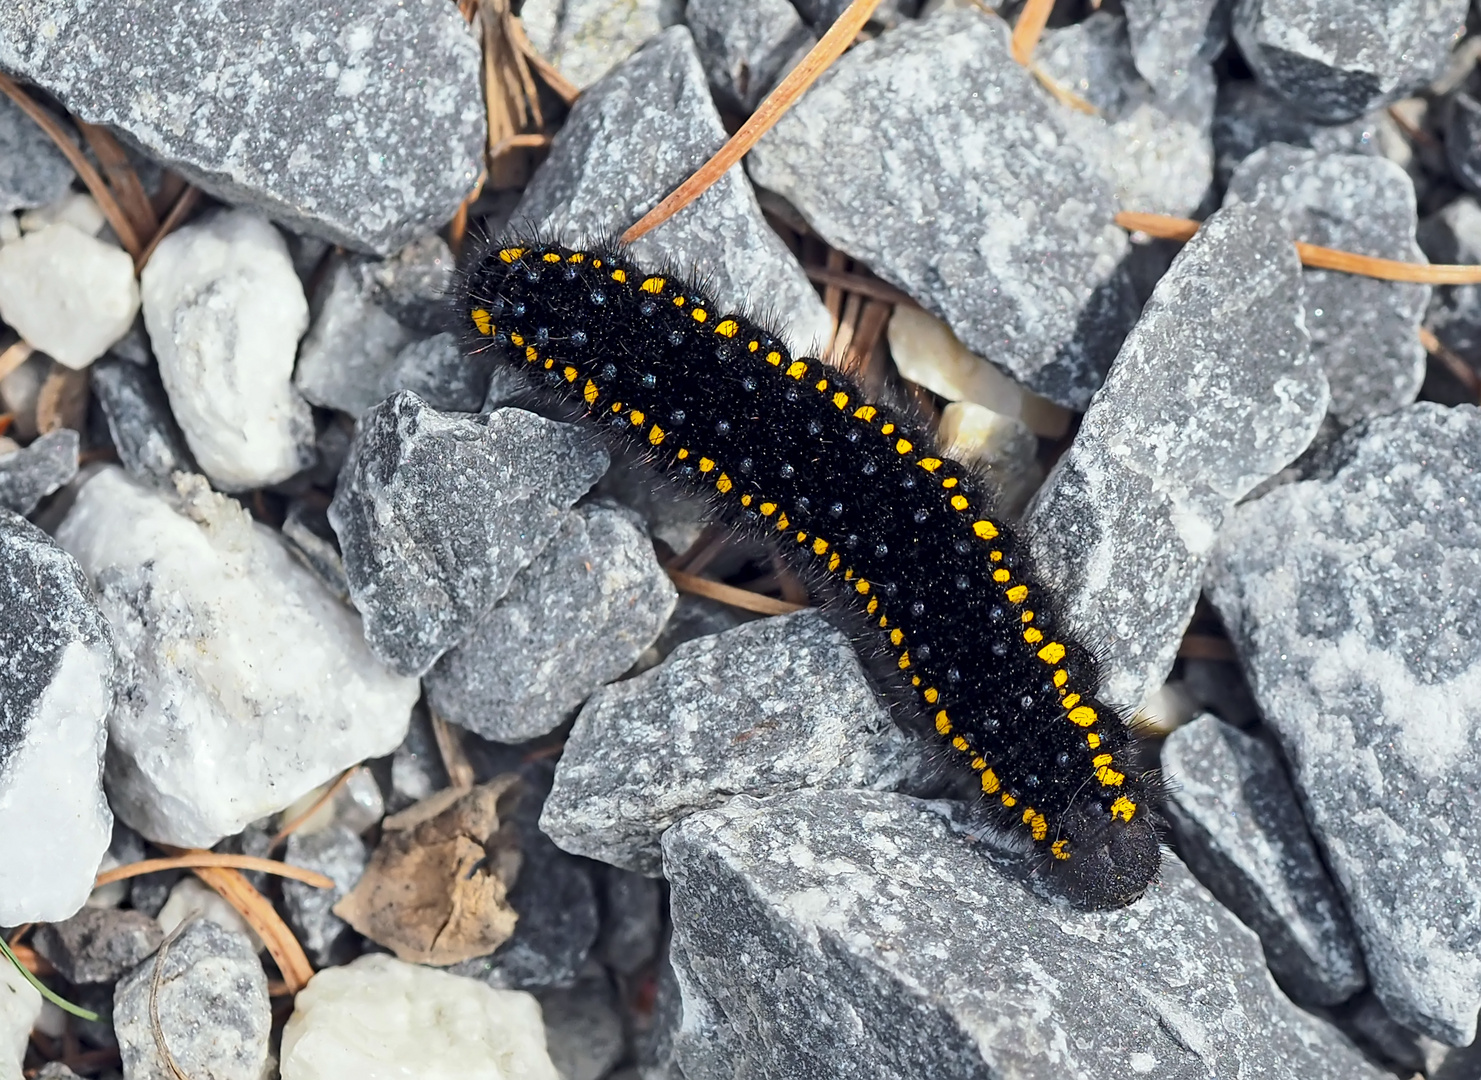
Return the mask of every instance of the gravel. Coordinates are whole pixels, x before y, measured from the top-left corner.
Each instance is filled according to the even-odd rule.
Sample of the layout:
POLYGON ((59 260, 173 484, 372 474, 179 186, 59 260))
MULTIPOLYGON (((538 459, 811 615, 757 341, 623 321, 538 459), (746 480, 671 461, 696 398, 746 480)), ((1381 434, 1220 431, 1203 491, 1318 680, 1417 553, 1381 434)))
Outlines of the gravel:
POLYGON ((289 836, 283 855, 285 863, 325 874, 333 880, 334 888, 325 890, 290 879, 281 883, 286 918, 314 965, 320 968, 349 961, 358 953, 358 941, 347 924, 331 912, 332 907, 353 889, 365 870, 369 856, 366 846, 355 831, 341 824, 334 824, 327 828, 305 834, 301 831, 289 836))
POLYGON ((84 907, 78 914, 64 921, 38 927, 34 937, 34 947, 69 982, 75 984, 112 984, 156 950, 165 936, 155 919, 141 912, 108 908, 84 907))
POLYGON ((36 509, 41 500, 72 480, 78 472, 78 454, 80 439, 77 431, 61 428, 40 436, 27 446, 7 454, 0 452, 0 508, 21 515, 28 515, 36 509))
POLYGON ((195 472, 198 468, 173 415, 157 367, 145 367, 127 360, 104 358, 90 368, 91 387, 107 422, 108 432, 123 467, 137 479, 168 485, 174 471, 195 472))

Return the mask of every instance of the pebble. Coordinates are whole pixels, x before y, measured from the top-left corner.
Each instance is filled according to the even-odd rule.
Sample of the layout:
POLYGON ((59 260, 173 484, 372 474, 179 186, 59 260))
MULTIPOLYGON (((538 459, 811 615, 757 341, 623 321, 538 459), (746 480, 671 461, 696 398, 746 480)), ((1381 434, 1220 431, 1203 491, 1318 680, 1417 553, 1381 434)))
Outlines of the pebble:
POLYGON ((660 838, 667 829, 694 811, 720 805, 737 792, 762 795, 808 786, 892 788, 903 782, 924 750, 892 723, 871 687, 847 638, 814 610, 749 622, 731 631, 681 644, 657 669, 597 691, 578 714, 557 769, 554 785, 539 827, 565 850, 650 876, 661 873, 660 838))
POLYGON ((1327 451, 1325 468, 1313 479, 1285 485, 1241 507, 1225 529, 1208 573, 1207 590, 1241 657, 1263 717, 1278 736, 1308 820, 1355 925, 1375 993, 1393 1017, 1415 1031, 1456 1046, 1471 1043, 1481 1000, 1481 961, 1473 944, 1481 933, 1481 884, 1469 867, 1480 857, 1481 815, 1474 798, 1478 718, 1469 704, 1481 686, 1481 668, 1469 643, 1481 614, 1481 531, 1474 509, 1481 497, 1481 413, 1469 406, 1450 408, 1423 402, 1365 423, 1327 451))
POLYGON ((1296 254, 1272 214, 1239 205, 1215 213, 1181 252, 1154 292, 1075 437, 1027 513, 1032 549, 1046 578, 1058 584, 1068 620, 1084 629, 1083 640, 1102 660, 1104 698, 1134 710, 1165 681, 1198 597, 1203 570, 1232 505, 1304 450, 1317 430, 1329 402, 1325 376, 1308 351, 1296 254), (1130 515, 1138 524, 1133 530, 1122 525, 1130 515))
MULTIPOLYGON (((1272 144, 1247 157, 1231 179, 1225 204, 1250 203, 1279 215, 1282 228, 1294 240, 1408 262, 1426 261, 1415 239, 1416 215, 1414 185, 1397 164, 1379 157, 1326 153, 1272 144)), ((1384 281, 1340 272, 1307 269, 1301 274, 1312 352, 1326 372, 1331 391, 1331 415, 1345 426, 1367 417, 1389 413, 1414 400, 1424 378, 1426 355, 1417 333, 1430 296, 1429 286, 1384 281)))
POLYGON ((394 1080, 411 1075, 423 1080, 561 1080, 547 1051, 539 1004, 527 993, 492 988, 474 980, 397 960, 385 955, 366 955, 344 966, 322 970, 295 999, 294 1010, 283 1033, 280 1069, 282 1080, 394 1080))
MULTIPOLYGON (((1481 263, 1481 206, 1474 197, 1466 195, 1455 199, 1419 224, 1418 242, 1431 261, 1438 263, 1481 263)), ((1425 319, 1425 326, 1433 332, 1445 346, 1457 353, 1474 367, 1481 368, 1481 285, 1436 286, 1425 319)))
POLYGON ((1294 109, 1326 124, 1351 120, 1420 90, 1444 72, 1451 48, 1464 31, 1468 0, 1401 0, 1379 5, 1350 4, 1337 11, 1325 0, 1278 0, 1236 5, 1232 32, 1243 56, 1260 81, 1294 109))
POLYGON ((328 516, 339 539, 352 597, 365 622, 365 636, 373 653, 402 675, 419 675, 471 632, 478 621, 508 592, 517 574, 543 550, 560 528, 566 509, 585 493, 607 467, 608 456, 577 429, 515 408, 475 417, 439 413, 411 392, 402 390, 363 415, 328 516))
POLYGON ((9 961, 5 960, 0 966, 0 1076, 7 1080, 19 1080, 22 1076, 22 1066, 29 1044, 29 1036, 41 1015, 43 1000, 40 994, 9 961))
POLYGON ((468 356, 455 334, 442 332, 430 337, 409 342, 396 354, 380 384, 378 401, 399 390, 411 390, 435 409, 454 412, 479 412, 487 396, 495 360, 491 352, 468 356))
POLYGON ((303 341, 294 378, 296 389, 312 404, 341 410, 357 418, 384 397, 381 387, 402 348, 416 336, 370 298, 363 273, 371 261, 361 258, 342 258, 326 272, 313 300, 313 324, 303 341))
POLYGON ((63 428, 43 434, 27 446, 8 453, 0 452, 0 507, 20 515, 27 515, 34 511, 41 500, 72 480, 78 472, 79 433, 63 428))
POLYGON ((224 7, 201 5, 146 7, 122 23, 98 7, 75 0, 48 0, 0 11, 0 68, 49 91, 82 120, 118 128, 147 154, 227 203, 248 206, 293 228, 361 251, 388 252, 449 219, 478 178, 486 133, 478 46, 460 13, 437 0, 374 0, 351 7, 303 7, 278 0, 252 0, 224 7))
POLYGON ((174 471, 195 472, 197 467, 170 409, 169 402, 157 369, 151 365, 147 367, 125 360, 106 358, 94 364, 90 371, 92 389, 106 420, 110 437, 123 467, 135 478, 168 485, 174 471))
MULTIPOLYGON (((573 241, 590 241, 625 230, 707 160, 726 140, 726 131, 716 110, 689 30, 671 26, 579 99, 515 211, 515 218, 573 241)), ((717 304, 739 310, 751 307, 773 311, 795 345, 803 349, 828 341, 832 327, 827 311, 795 258, 766 222, 743 170, 737 165, 695 203, 631 245, 632 258, 645 265, 676 264, 703 277, 717 304)))
POLYGON ((351 891, 364 872, 369 856, 365 844, 353 830, 340 823, 305 835, 301 830, 289 836, 284 854, 285 863, 325 874, 334 881, 334 888, 326 891, 291 879, 282 882, 283 906, 287 920, 315 966, 321 968, 345 962, 358 953, 358 943, 347 924, 332 912, 332 907, 351 891))
MULTIPOLYGON (((249 941, 255 952, 261 952, 263 945, 261 939, 231 903, 196 877, 187 875, 176 881, 170 889, 168 896, 155 917, 159 929, 167 935, 189 919, 197 918, 206 920, 249 941)), ((263 875, 247 871, 247 876, 254 888, 264 888, 266 883, 263 875)), ((265 851, 251 853, 266 855, 265 851)))
POLYGON ((22 233, 30 233, 42 230, 53 224, 68 223, 89 236, 97 237, 108 222, 100 206, 91 195, 69 190, 59 198, 45 205, 27 211, 19 215, 17 223, 22 233))
POLYGON ((1379 114, 1368 114, 1344 124, 1331 125, 1320 123, 1294 110, 1283 100, 1255 81, 1226 81, 1219 85, 1212 134, 1216 154, 1215 173, 1218 188, 1225 189, 1236 168, 1253 152, 1270 143, 1284 143, 1295 147, 1313 149, 1325 154, 1358 154, 1377 155, 1379 151, 1379 114))
POLYGON ((119 981, 114 994, 114 1022, 126 1080, 174 1080, 178 1075, 160 1055, 153 1024, 157 1021, 162 1039, 180 1072, 186 1076, 230 1080, 261 1080, 268 1063, 271 1018, 266 975, 249 940, 202 918, 188 924, 174 940, 119 981))
POLYGON ((652 543, 627 511, 597 505, 566 513, 545 549, 516 577, 503 599, 476 625, 462 643, 442 656, 424 680, 429 703, 438 715, 488 739, 506 743, 524 742, 555 730, 596 689, 623 674, 658 637, 675 606, 678 592, 654 556, 652 543))
POLYGON ((1453 178, 1471 192, 1481 192, 1481 150, 1477 149, 1481 141, 1481 102, 1463 90, 1458 90, 1450 97, 1450 108, 1445 130, 1444 144, 1446 157, 1453 178))
POLYGON ((1218 0, 1124 0, 1123 4, 1134 64, 1139 74, 1162 96, 1175 97, 1186 88, 1191 75, 1200 65, 1214 59, 1223 49, 1227 39, 1232 5, 1218 0))
POLYGON ((113 819, 101 787, 107 716, 112 705, 114 657, 109 629, 78 564, 41 531, 20 517, 0 508, 0 655, 6 658, 0 669, 0 926, 67 919, 88 899, 97 867, 110 842, 113 819))
POLYGON ((198 463, 218 488, 232 492, 277 483, 313 464, 313 421, 308 405, 296 393, 290 381, 298 340, 307 325, 307 304, 281 234, 256 213, 230 210, 172 232, 161 242, 141 274, 144 319, 173 412, 198 463))
POLYGON ((1161 766, 1175 784, 1163 811, 1172 824, 1183 861, 1219 900, 1260 936, 1267 963, 1281 985, 1294 1000, 1305 1005, 1335 1005, 1350 998, 1367 984, 1362 959, 1341 901, 1319 857, 1283 767, 1270 746, 1227 725, 1207 713, 1175 731, 1163 742, 1161 766))
POLYGON ((898 795, 857 791, 803 790, 760 800, 740 795, 721 808, 693 814, 664 837, 664 865, 672 887, 673 953, 684 1018, 673 1036, 674 1063, 688 1080, 716 1080, 722 1076, 839 1076, 838 1061, 854 1076, 1175 1077, 1194 1076, 1374 1080, 1390 1075, 1367 1063, 1336 1030, 1293 1006, 1266 976, 1258 940, 1204 890, 1174 857, 1165 857, 1161 877, 1135 905, 1113 912, 1083 913, 1041 898, 1010 878, 924 804, 898 795))
POLYGON ((718 104, 746 115, 752 112, 786 71, 790 61, 816 41, 788 0, 690 0, 685 10, 685 19, 718 104))
POLYGON ((612 465, 593 490, 594 497, 615 502, 639 514, 653 539, 666 545, 675 554, 686 552, 696 543, 709 523, 711 509, 708 497, 695 495, 665 481, 637 454, 616 448, 612 465))
POLYGON ((746 164, 756 183, 786 198, 821 237, 866 265, 946 320, 967 349, 996 363, 1032 390, 1064 406, 1082 410, 1098 386, 1137 310, 1129 279, 1117 268, 1128 252, 1126 235, 1112 224, 1114 179, 1105 173, 1101 149, 1082 146, 1063 122, 1063 110, 1008 53, 1008 30, 1003 20, 980 10, 945 10, 916 23, 909 21, 846 53, 752 150, 746 164))
POLYGON ((535 49, 558 69, 562 75, 582 90, 592 86, 675 19, 671 17, 664 0, 629 0, 615 5, 608 0, 526 0, 520 14, 525 31, 535 49))
POLYGON ((362 765, 352 769, 342 783, 339 778, 313 789, 279 813, 276 828, 285 828, 291 822, 296 822, 293 834, 302 837, 342 825, 356 835, 364 834, 385 817, 386 811, 384 798, 374 772, 368 766, 362 765))
POLYGON ((355 762, 392 752, 402 739, 419 685, 381 669, 365 646, 361 625, 290 553, 278 533, 254 523, 235 500, 211 492, 201 477, 179 477, 177 496, 144 487, 116 467, 106 467, 86 482, 58 532, 58 541, 76 557, 97 588, 119 646, 118 701, 109 722, 110 752, 107 782, 112 806, 126 822, 151 840, 204 848, 279 809, 355 762))
POLYGON ((28 343, 68 367, 79 370, 88 366, 129 331, 140 305, 140 291, 134 277, 133 259, 120 248, 90 235, 67 222, 59 222, 0 246, 0 317, 28 343))
POLYGON ((537 996, 541 1007, 550 1057, 561 1080, 603 1080, 624 1055, 625 1043, 622 1017, 618 1014, 616 993, 607 974, 599 965, 589 964, 580 981, 571 987, 543 990, 537 996))
POLYGON ((67 195, 76 174, 66 158, 42 129, 6 96, 0 103, 0 210, 5 212, 45 205, 67 195))
POLYGON ((112 984, 156 950, 165 935, 156 920, 141 912, 111 908, 86 907, 65 921, 44 924, 36 930, 32 945, 71 984, 112 984))

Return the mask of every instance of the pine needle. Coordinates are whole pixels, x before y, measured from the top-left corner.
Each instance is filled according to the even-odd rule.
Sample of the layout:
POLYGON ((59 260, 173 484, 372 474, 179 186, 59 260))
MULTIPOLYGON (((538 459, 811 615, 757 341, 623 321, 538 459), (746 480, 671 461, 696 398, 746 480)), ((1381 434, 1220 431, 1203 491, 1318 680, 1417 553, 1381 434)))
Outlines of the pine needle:
POLYGON ((98 1014, 69 1002, 62 998, 43 983, 24 965, 12 950, 10 945, 0 935, 0 950, 23 976, 45 999, 66 1012, 88 1021, 99 1021, 98 1014))
POLYGON ((252 856, 218 853, 206 851, 195 851, 164 858, 148 859, 122 865, 100 873, 95 880, 95 888, 117 881, 166 870, 214 867, 254 871, 296 880, 317 888, 332 889, 335 883, 325 875, 278 861, 252 856))
POLYGON ((1027 0, 1014 27, 1011 40, 1011 54, 1018 63, 1025 66, 1031 66, 1032 56, 1054 7, 1054 0, 1027 0))
POLYGON ((712 599, 740 609, 766 615, 781 615, 803 610, 806 605, 789 602, 717 582, 681 570, 667 569, 667 573, 679 591, 712 599))

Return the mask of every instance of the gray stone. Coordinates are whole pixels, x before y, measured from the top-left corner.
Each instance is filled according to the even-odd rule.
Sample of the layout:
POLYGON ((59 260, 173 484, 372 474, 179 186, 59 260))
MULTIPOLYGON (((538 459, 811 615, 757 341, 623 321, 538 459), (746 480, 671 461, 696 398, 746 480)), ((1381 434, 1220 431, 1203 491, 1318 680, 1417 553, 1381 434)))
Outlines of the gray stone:
POLYGON ((1425 86, 1445 71, 1450 49, 1464 31, 1467 0, 1397 0, 1382 4, 1353 4, 1336 11, 1327 0, 1237 0, 1232 34, 1257 78, 1292 107, 1328 124, 1346 121, 1393 102, 1425 86))
POLYGON ((539 737, 557 728, 594 690, 623 674, 657 638, 675 605, 678 592, 654 556, 651 541, 624 511, 594 505, 566 514, 558 532, 531 564, 521 571, 502 600, 473 627, 461 644, 444 654, 423 680, 430 706, 442 717, 495 742, 516 743, 539 737))
POLYGON ((660 836, 686 815, 721 804, 735 793, 767 794, 808 786, 891 788, 910 775, 923 748, 895 727, 870 686, 847 639, 815 610, 750 622, 734 630, 681 644, 659 668, 596 692, 578 715, 557 770, 555 785, 540 822, 542 830, 566 850, 654 877, 660 873, 660 836))
POLYGON ((174 1080, 178 1075, 160 1055, 152 1024, 156 1014, 164 1041, 178 1069, 187 1076, 232 1080, 260 1080, 267 1065, 271 1024, 266 975, 249 940, 204 918, 188 923, 178 937, 120 981, 115 990, 114 1022, 120 1049, 125 1080, 174 1080), (153 994, 157 968, 159 977, 157 995, 153 994))
POLYGON ((368 861, 366 845, 353 830, 336 822, 324 829, 306 834, 295 833, 288 838, 284 858, 285 863, 325 874, 335 883, 333 889, 326 890, 286 878, 282 884, 283 904, 287 920, 317 968, 348 962, 358 951, 356 939, 348 924, 332 913, 332 907, 352 890, 363 874, 368 861))
POLYGON ((1481 102, 1461 89, 1451 96, 1444 141, 1446 157, 1452 175, 1463 186, 1473 192, 1481 192, 1481 102))
POLYGON ((302 500, 294 500, 289 506, 281 527, 283 539, 288 543, 289 549, 333 595, 346 604, 350 604, 350 591, 342 559, 332 540, 332 534, 324 509, 312 508, 302 500))
POLYGON ((1182 92, 1199 61, 1207 62, 1216 58, 1226 42, 1229 28, 1230 0, 1123 0, 1136 69, 1161 94, 1172 97, 1182 92))
POLYGON ((598 965, 589 964, 580 981, 571 987, 542 990, 537 994, 544 1019, 547 1050, 562 1080, 602 1080, 624 1055, 625 1043, 622 1020, 617 1010, 616 993, 605 971, 598 965))
POLYGON ((684 13, 709 82, 720 104, 743 113, 751 113, 784 73, 788 60, 815 40, 799 16, 796 8, 785 0, 690 0, 684 13))
POLYGON ((1293 1000, 1310 1005, 1334 1005, 1355 995, 1366 983, 1363 962, 1342 904, 1318 855, 1282 765, 1269 746, 1205 714, 1169 734, 1162 747, 1162 768, 1174 785, 1163 812, 1173 826, 1184 862, 1219 900, 1260 936, 1269 968, 1293 1000))
POLYGON ((40 436, 28 446, 8 454, 0 454, 0 507, 22 515, 31 513, 42 499, 73 479, 78 471, 79 433, 62 427, 40 436))
MULTIPOLYGON (((848 6, 851 0, 796 0, 796 8, 805 20, 820 34, 827 31, 848 6)), ((914 17, 922 6, 921 0, 883 0, 870 16, 870 22, 883 27, 897 26, 902 20, 914 17)), ((990 0, 985 6, 996 9, 1001 6, 1002 0, 990 0)))
POLYGON ((311 327, 300 345, 293 383, 307 400, 322 407, 339 409, 357 418, 385 397, 383 385, 402 348, 416 336, 371 299, 367 279, 372 260, 350 257, 337 260, 326 272, 313 298, 311 327))
POLYGON ((1423 402, 1357 427, 1328 452, 1327 468, 1314 479, 1285 485, 1239 508, 1222 535, 1205 584, 1246 668, 1262 714, 1279 738, 1312 829, 1357 930, 1374 991, 1394 1018, 1414 1030, 1456 1046, 1471 1042, 1481 999, 1481 882, 1471 868, 1481 855, 1481 810, 1475 798, 1481 676, 1476 640, 1481 620, 1481 527, 1474 509, 1481 498, 1481 413, 1469 405, 1450 409, 1423 402))
MULTIPOLYGON (((727 139, 715 108, 689 30, 673 26, 581 96, 555 140, 549 156, 530 183, 514 217, 572 240, 593 240, 625 230, 707 160, 727 139)), ((740 310, 748 304, 772 312, 784 322, 790 339, 803 346, 826 341, 832 326, 821 301, 792 254, 765 221, 744 172, 735 166, 695 203, 631 245, 633 258, 650 265, 671 264, 702 277, 718 304, 740 310)))
POLYGON ((977 9, 944 11, 882 34, 845 54, 753 150, 746 163, 756 183, 789 199, 819 235, 901 288, 945 321, 972 352, 989 358, 1033 390, 1062 404, 1083 410, 1136 314, 1129 278, 1117 268, 1127 254, 1126 235, 1112 224, 1114 178, 1105 173, 1101 148, 1071 137, 1061 108, 1010 53, 1004 20, 977 9))
POLYGON ((401 391, 364 414, 328 516, 338 537, 354 603, 364 617, 366 639, 377 656, 400 674, 421 674, 444 652, 461 641, 558 531, 566 509, 589 488, 606 468, 608 457, 574 428, 513 408, 478 417, 437 413, 411 392, 401 391))
MULTIPOLYGON (((1475 368, 1481 369, 1481 285, 1439 286, 1433 290, 1425 324, 1445 346, 1458 354, 1475 368)), ((1454 200, 1421 223, 1417 235, 1420 246, 1434 263, 1481 263, 1481 206, 1474 197, 1466 195, 1454 200)))
POLYGON ((421 334, 434 334, 446 328, 445 299, 454 282, 456 259, 446 242, 434 232, 413 239, 388 258, 369 261, 360 272, 369 299, 404 325, 421 334))
MULTIPOLYGON (((1400 166, 1383 158, 1320 152, 1272 144, 1246 158, 1231 180, 1225 204, 1250 203, 1276 214, 1290 239, 1407 262, 1426 261, 1415 239, 1416 211, 1413 184, 1400 166)), ((1424 375, 1426 355, 1417 332, 1429 298, 1429 286, 1386 281, 1333 271, 1303 270, 1306 319, 1313 353, 1326 372, 1331 391, 1331 413, 1339 423, 1349 425, 1362 418, 1391 412, 1416 399, 1424 375)))
POLYGON ((169 402, 157 369, 152 365, 145 367, 127 360, 103 359, 90 366, 91 386, 107 421, 109 432, 120 462, 129 473, 137 478, 167 484, 175 471, 194 472, 198 469, 170 409, 169 402))
POLYGON ((165 935, 155 919, 139 911, 85 907, 66 921, 45 924, 36 931, 34 942, 37 951, 49 961, 65 979, 74 984, 112 984, 156 950, 165 935))
POLYGON ((653 538, 663 542, 675 554, 683 554, 695 543, 709 523, 711 507, 708 497, 694 495, 666 481, 635 453, 619 451, 608 471, 594 488, 594 495, 618 502, 641 516, 653 538))
POLYGON ((380 399, 398 390, 411 390, 435 409, 457 412, 479 412, 487 396, 495 360, 492 353, 467 354, 455 334, 443 332, 408 344, 397 353, 382 380, 379 390, 380 399))
POLYGON ((620 976, 632 976, 654 961, 658 954, 663 921, 663 899, 660 882, 652 878, 608 865, 601 870, 602 922, 596 949, 601 962, 620 976))
POLYGON ((119 128, 149 155, 228 203, 249 205, 293 228, 357 249, 388 253, 450 218, 479 175, 486 132, 478 48, 459 12, 439 0, 375 0, 351 6, 306 6, 287 0, 254 0, 224 5, 160 5, 134 0, 122 8, 62 0, 0 8, 0 67, 50 91, 79 119, 119 128))
POLYGON ((0 210, 5 212, 42 206, 56 201, 67 194, 76 175, 67 159, 41 128, 7 96, 0 100, 0 210))
POLYGON ((1113 912, 1082 913, 1044 900, 1004 874, 925 804, 890 793, 805 790, 760 801, 740 795, 724 807, 692 816, 664 837, 664 867, 672 885, 673 955, 684 1015, 674 1037, 674 1060, 688 1080, 741 1076, 832 1078, 1123 1077, 1237 1077, 1374 1080, 1387 1075, 1368 1063, 1336 1030, 1293 1006, 1268 979, 1256 938, 1209 895, 1173 857, 1165 859, 1162 876, 1135 905, 1113 912))
POLYGON ((66 919, 87 900, 99 862, 110 843, 113 821, 101 784, 108 711, 112 704, 114 659, 111 635, 87 581, 77 563, 41 531, 21 517, 0 508, 0 678, 0 925, 66 919))
POLYGON ((394 752, 391 763, 391 791, 386 801, 388 812, 395 813, 450 785, 424 705, 419 704, 413 711, 406 739, 394 752))
POLYGON ((526 0, 520 11, 525 30, 533 46, 568 79, 581 89, 591 86, 671 22, 663 0, 630 0, 615 4, 608 0, 526 0))
POLYGON ((1228 81, 1219 85, 1212 133, 1216 155, 1216 181, 1221 188, 1226 186, 1238 165, 1254 151, 1272 142, 1313 149, 1324 153, 1379 154, 1379 114, 1370 114, 1341 125, 1324 125, 1291 109, 1288 104, 1254 81, 1228 81))
POLYGON ((1037 496, 1026 518, 1032 549, 1047 579, 1059 584, 1069 621, 1083 629, 1083 641, 1103 660, 1103 697, 1134 709, 1165 681, 1198 597, 1203 571, 1222 523, 1234 503, 1300 453, 1316 432, 1329 400, 1324 375, 1309 353, 1301 306, 1298 259, 1272 215, 1236 206, 1213 215, 1163 276, 1085 417, 1073 444, 1037 496))

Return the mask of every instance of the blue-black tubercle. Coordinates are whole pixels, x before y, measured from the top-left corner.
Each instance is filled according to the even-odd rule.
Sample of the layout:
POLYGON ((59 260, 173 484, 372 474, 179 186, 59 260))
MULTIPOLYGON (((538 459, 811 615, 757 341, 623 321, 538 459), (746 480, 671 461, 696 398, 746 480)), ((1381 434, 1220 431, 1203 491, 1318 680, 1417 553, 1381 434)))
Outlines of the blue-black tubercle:
POLYGON ((1093 656, 1060 624, 1052 591, 1036 578, 1026 547, 992 511, 988 488, 972 471, 942 455, 931 435, 885 406, 868 402, 853 381, 817 359, 794 357, 779 339, 749 316, 717 308, 698 288, 669 272, 645 271, 618 249, 574 249, 538 239, 490 245, 466 268, 458 317, 473 349, 493 347, 553 397, 578 410, 611 441, 644 453, 652 465, 684 488, 709 495, 717 518, 768 538, 808 580, 819 582, 868 627, 868 645, 885 654, 895 700, 972 775, 992 823, 1021 837, 1041 855, 1040 868, 1072 901, 1092 908, 1120 906, 1139 897, 1158 872, 1157 776, 1140 766, 1134 734, 1116 711, 1095 698, 1100 679, 1093 656))

